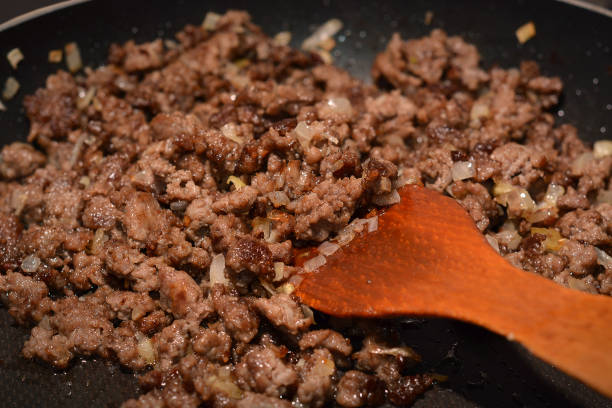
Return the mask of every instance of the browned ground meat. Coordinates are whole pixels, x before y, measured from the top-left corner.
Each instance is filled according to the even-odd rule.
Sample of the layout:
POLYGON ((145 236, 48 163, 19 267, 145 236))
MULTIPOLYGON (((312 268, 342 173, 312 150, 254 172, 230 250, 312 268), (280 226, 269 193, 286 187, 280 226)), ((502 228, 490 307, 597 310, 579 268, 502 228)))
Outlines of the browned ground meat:
POLYGON ((396 89, 386 90, 362 83, 340 69, 323 63, 318 56, 273 43, 243 12, 227 12, 212 31, 190 25, 177 34, 176 48, 161 40, 111 46, 108 65, 74 77, 60 70, 24 102, 31 125, 29 144, 13 143, 0 152, 0 298, 18 323, 34 325, 22 353, 64 368, 78 354, 114 359, 126 367, 141 371, 142 397, 125 402, 124 407, 295 407, 409 405, 435 381, 432 376, 419 372, 418 355, 403 343, 388 321, 354 321, 350 328, 340 320, 316 316, 291 293, 305 263, 301 247, 348 236, 362 227, 355 219, 389 200, 400 185, 416 182, 456 198, 503 256, 516 265, 577 289, 612 294, 612 208, 609 201, 611 155, 595 157, 570 124, 556 127, 550 110, 563 88, 560 79, 541 76, 534 61, 509 69, 480 67, 477 48, 438 29, 425 38, 404 41, 396 34, 373 64, 373 77, 396 89), (77 99, 95 88, 95 95, 88 105, 77 99))

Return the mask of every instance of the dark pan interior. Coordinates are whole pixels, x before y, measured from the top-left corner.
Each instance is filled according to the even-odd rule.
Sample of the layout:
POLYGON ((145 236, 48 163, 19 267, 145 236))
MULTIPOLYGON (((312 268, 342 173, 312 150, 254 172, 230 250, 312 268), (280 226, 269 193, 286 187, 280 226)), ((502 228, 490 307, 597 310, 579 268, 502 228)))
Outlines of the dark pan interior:
MULTIPOLYGON (((85 65, 96 66, 104 62, 109 44, 133 38, 142 42, 160 36, 169 38, 186 23, 200 23, 207 10, 222 12, 228 8, 247 9, 269 35, 285 29, 293 32, 295 46, 317 25, 335 16, 345 23, 333 55, 338 63, 360 78, 367 78, 375 54, 383 48, 393 31, 399 31, 404 38, 421 36, 438 27, 462 36, 479 47, 485 65, 516 66, 523 58, 539 61, 545 74, 561 76, 566 86, 559 113, 559 121, 577 125, 581 138, 591 141, 604 138, 610 139, 612 110, 612 18, 556 1, 509 0, 502 2, 480 1, 451 2, 442 0, 333 2, 329 0, 312 0, 307 2, 227 0, 223 1, 99 0, 70 7, 0 32, 0 56, 18 45, 26 57, 15 73, 3 57, 0 61, 0 80, 14 74, 22 86, 18 96, 6 104, 8 112, 0 112, 1 143, 25 139, 29 126, 21 108, 22 98, 44 84, 45 77, 59 68, 47 62, 47 52, 71 41, 79 42, 85 65), (537 36, 524 45, 518 45, 514 33, 516 28, 530 20, 536 24, 537 36), (431 26, 424 25, 424 14, 430 10, 435 14, 431 26)), ((477 327, 446 320, 398 320, 405 334, 405 340, 423 355, 424 369, 449 375, 449 382, 430 391, 414 405, 418 407, 573 407, 612 407, 612 402, 533 357, 519 346, 477 327)), ((117 406, 127 398, 137 395, 137 382, 133 374, 95 360, 78 361, 66 371, 58 371, 37 362, 24 360, 18 353, 27 336, 28 329, 16 327, 5 309, 0 309, 0 406, 13 407, 43 406, 48 407, 117 406)))

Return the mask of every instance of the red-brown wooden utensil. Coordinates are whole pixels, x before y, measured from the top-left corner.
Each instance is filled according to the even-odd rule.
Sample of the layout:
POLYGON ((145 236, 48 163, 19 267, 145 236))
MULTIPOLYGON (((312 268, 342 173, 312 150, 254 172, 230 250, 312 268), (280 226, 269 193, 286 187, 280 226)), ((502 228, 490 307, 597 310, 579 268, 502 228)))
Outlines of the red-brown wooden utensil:
POLYGON ((521 343, 534 354, 606 395, 612 398, 612 299, 565 288, 538 275, 517 269, 502 258, 486 241, 464 209, 450 198, 419 186, 406 186, 400 191, 401 201, 379 217, 378 230, 355 238, 350 244, 329 257, 326 264, 317 271, 306 275, 296 292, 303 302, 320 311, 336 316, 375 317, 406 315, 436 316, 456 319, 476 324, 521 343))

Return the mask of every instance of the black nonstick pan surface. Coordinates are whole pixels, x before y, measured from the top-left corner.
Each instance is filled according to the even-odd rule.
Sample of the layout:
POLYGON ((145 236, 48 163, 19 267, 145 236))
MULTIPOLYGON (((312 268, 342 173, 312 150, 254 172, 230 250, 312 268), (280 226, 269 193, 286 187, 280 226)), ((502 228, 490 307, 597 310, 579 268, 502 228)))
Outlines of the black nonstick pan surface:
MULTIPOLYGON (((522 59, 533 59, 540 63, 544 74, 561 76, 565 84, 565 91, 557 113, 559 121, 575 124, 582 138, 589 141, 612 138, 612 18, 599 12, 556 1, 509 0, 505 1, 352 1, 310 0, 305 2, 228 0, 221 1, 183 0, 98 0, 77 4, 0 27, 0 81, 13 74, 21 84, 21 90, 15 99, 5 103, 8 111, 0 113, 0 139, 2 143, 25 139, 29 125, 21 107, 23 97, 44 84, 45 77, 59 68, 47 62, 48 51, 72 41, 78 41, 85 64, 93 67, 103 63, 110 43, 134 39, 144 41, 159 37, 170 38, 186 23, 200 23, 208 10, 223 12, 229 8, 248 10, 268 34, 290 29, 296 46, 318 25, 333 17, 340 18, 344 24, 333 53, 336 62, 360 78, 367 78, 375 54, 382 50, 395 30, 405 38, 425 35, 433 28, 443 28, 450 34, 461 35, 479 47, 485 65, 517 66, 522 59), (517 43, 514 30, 528 21, 534 21, 537 31, 537 36, 522 46, 517 43), (19 47, 26 57, 16 72, 3 57, 13 47, 19 47), (423 24, 426 11, 434 12, 431 26, 423 24)), ((612 402, 532 356, 520 346, 477 327, 448 320, 404 320, 400 322, 406 342, 423 355, 423 369, 449 375, 449 380, 426 393, 414 406, 423 407, 612 407, 612 402)), ((76 361, 68 370, 58 371, 41 363, 26 360, 18 354, 30 330, 18 326, 0 305, 0 407, 97 407, 118 406, 122 401, 139 394, 135 375, 111 364, 95 360, 76 361)))

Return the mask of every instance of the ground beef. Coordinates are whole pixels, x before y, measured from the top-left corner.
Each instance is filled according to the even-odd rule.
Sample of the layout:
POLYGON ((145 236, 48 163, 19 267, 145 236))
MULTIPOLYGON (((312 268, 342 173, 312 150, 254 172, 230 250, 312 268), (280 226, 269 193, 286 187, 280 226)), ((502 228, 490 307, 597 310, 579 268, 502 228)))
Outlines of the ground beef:
POLYGON ((18 323, 34 325, 22 353, 64 368, 78 355, 99 356, 139 372, 143 395, 125 403, 124 407, 292 407, 409 405, 435 381, 420 371, 418 355, 402 342, 388 321, 355 321, 348 327, 338 320, 315 314, 290 294, 298 274, 304 273, 305 249, 329 239, 345 239, 365 228, 358 218, 388 201, 402 184, 421 184, 455 198, 506 258, 518 267, 593 293, 612 294, 612 269, 601 260, 612 253, 612 208, 609 199, 611 156, 595 157, 571 125, 556 126, 550 111, 563 89, 560 79, 543 76, 535 62, 525 61, 519 68, 482 68, 477 48, 438 29, 424 38, 403 40, 396 33, 371 68, 376 85, 367 85, 314 55, 276 44, 243 12, 231 11, 221 16, 213 30, 189 25, 176 35, 176 43, 158 39, 140 44, 133 41, 110 47, 108 65, 74 76, 60 70, 23 103, 31 125, 28 140, 34 144, 15 143, 2 147, 0 162, 0 299, 18 323), (89 105, 78 98, 96 90, 89 105))

